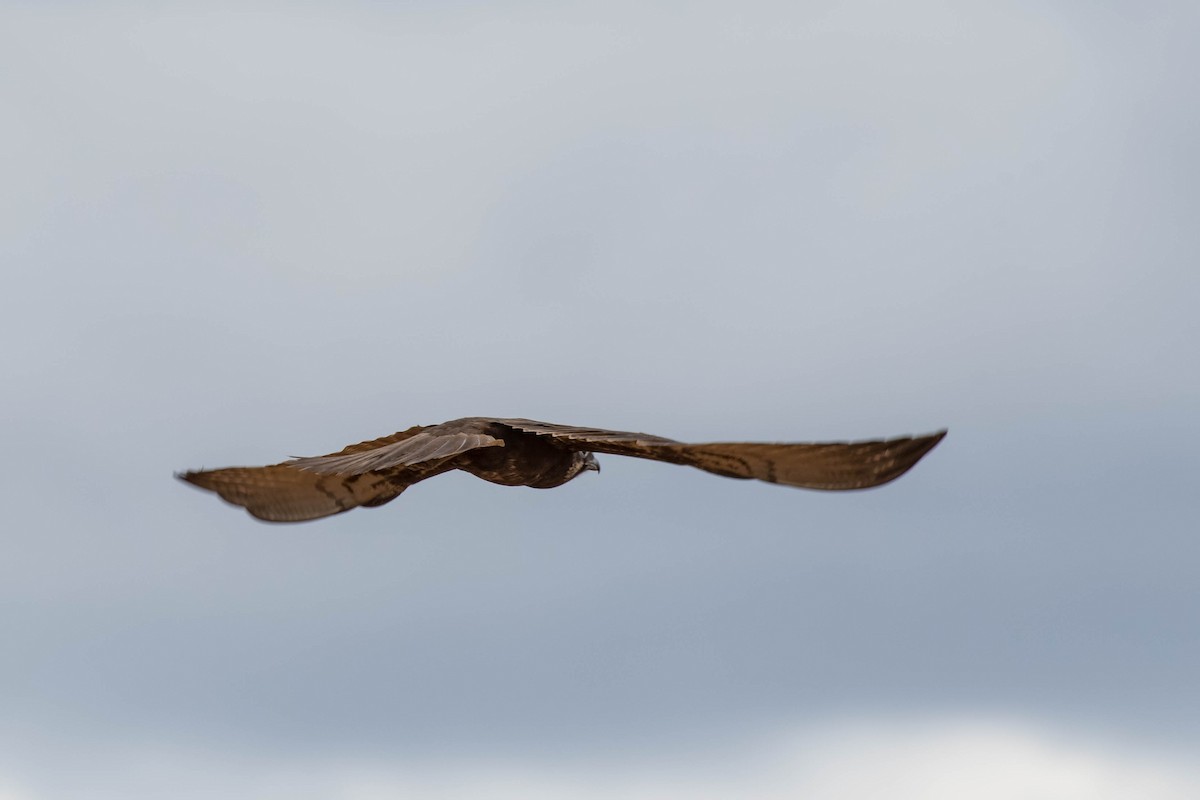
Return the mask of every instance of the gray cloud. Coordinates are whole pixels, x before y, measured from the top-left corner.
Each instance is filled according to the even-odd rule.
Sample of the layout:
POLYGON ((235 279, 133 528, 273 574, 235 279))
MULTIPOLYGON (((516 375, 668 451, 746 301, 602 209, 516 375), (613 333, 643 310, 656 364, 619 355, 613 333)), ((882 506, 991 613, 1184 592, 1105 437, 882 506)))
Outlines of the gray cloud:
POLYGON ((747 733, 830 713, 997 708, 1159 736, 1196 737, 1194 432, 1200 381, 1190 369, 1196 331, 1196 110, 1187 98, 1197 14, 1185 6, 811 4, 726 7, 404 7, 9 7, 0 13, 0 93, 15 122, 0 129, 0 257, 12 271, 0 305, 4 498, 11 509, 0 560, 6 726, 37 752, 99 738, 274 753, 467 753, 576 751, 747 733), (952 428, 946 443, 902 483, 863 495, 822 497, 608 458, 603 476, 549 493, 507 490, 453 475, 417 488, 389 507, 295 528, 267 527, 170 481, 171 471, 323 452, 395 429, 479 412, 647 430, 690 440, 850 438, 952 428))

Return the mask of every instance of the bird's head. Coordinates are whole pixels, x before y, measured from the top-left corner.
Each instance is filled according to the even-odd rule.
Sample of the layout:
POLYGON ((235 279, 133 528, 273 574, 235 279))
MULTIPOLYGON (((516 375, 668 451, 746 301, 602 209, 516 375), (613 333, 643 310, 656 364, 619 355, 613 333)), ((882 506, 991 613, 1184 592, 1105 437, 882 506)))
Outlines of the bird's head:
POLYGON ((593 471, 600 472, 600 465, 592 452, 575 452, 573 461, 570 478, 576 477, 586 471, 593 471))

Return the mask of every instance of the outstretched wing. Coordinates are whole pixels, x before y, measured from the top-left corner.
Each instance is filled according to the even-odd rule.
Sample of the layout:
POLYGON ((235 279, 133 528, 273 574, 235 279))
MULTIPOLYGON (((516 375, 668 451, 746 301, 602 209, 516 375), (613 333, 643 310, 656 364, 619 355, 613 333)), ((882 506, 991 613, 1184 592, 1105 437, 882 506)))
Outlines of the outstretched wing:
POLYGON ((945 431, 923 436, 854 442, 806 443, 724 443, 688 444, 647 434, 568 426, 520 419, 496 420, 518 431, 549 437, 572 449, 630 456, 691 466, 727 477, 758 480, 804 488, 826 490, 847 490, 874 487, 895 479, 911 468, 945 436, 945 431))
POLYGON ((320 518, 343 512, 359 506, 377 506, 396 498, 410 483, 401 476, 379 474, 344 477, 314 473, 281 464, 261 467, 241 467, 181 473, 176 476, 194 485, 214 492, 229 503, 244 507, 252 515, 265 521, 294 522, 320 518))
POLYGON ((372 507, 384 504, 399 495, 408 486, 446 469, 445 460, 473 448, 503 445, 502 441, 482 433, 453 428, 453 423, 440 426, 425 427, 419 426, 378 439, 351 445, 336 453, 323 456, 297 459, 266 467, 242 467, 182 473, 177 476, 194 485, 214 492, 230 503, 244 507, 254 516, 267 521, 299 521, 320 518, 362 506, 372 507))

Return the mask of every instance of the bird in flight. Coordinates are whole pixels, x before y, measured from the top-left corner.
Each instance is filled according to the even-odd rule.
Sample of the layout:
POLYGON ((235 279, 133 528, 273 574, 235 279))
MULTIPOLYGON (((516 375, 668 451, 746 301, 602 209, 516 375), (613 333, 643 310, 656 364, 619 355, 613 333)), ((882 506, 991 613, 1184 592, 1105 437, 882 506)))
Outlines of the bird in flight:
POLYGON ((865 489, 889 482, 906 472, 944 437, 946 432, 873 441, 809 443, 727 443, 689 444, 647 434, 571 426, 520 419, 469 417, 431 426, 416 426, 379 439, 357 443, 329 455, 299 458, 263 467, 238 467, 177 473, 179 479, 213 492, 259 519, 275 522, 297 522, 325 517, 359 507, 377 507, 394 499, 412 484, 457 468, 498 485, 549 488, 560 486, 588 470, 600 471, 595 453, 623 455, 694 467, 719 475, 819 490, 865 489))

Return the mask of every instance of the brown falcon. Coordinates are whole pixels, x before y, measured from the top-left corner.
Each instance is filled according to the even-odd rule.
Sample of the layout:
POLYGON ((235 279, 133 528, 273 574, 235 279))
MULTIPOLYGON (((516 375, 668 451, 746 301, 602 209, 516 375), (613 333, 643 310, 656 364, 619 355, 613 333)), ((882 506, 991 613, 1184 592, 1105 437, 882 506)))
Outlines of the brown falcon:
POLYGON ((431 426, 417 426, 382 438, 348 446, 335 454, 295 459, 274 465, 193 471, 176 475, 183 480, 210 491, 264 521, 291 522, 320 518, 356 508, 382 506, 419 481, 457 468, 499 485, 557 488, 587 470, 600 471, 594 453, 624 455, 695 467, 718 475, 820 490, 850 490, 878 486, 901 476, 944 437, 945 431, 923 436, 853 442, 805 443, 728 443, 688 444, 653 435, 570 426, 519 419, 469 417, 431 426))

